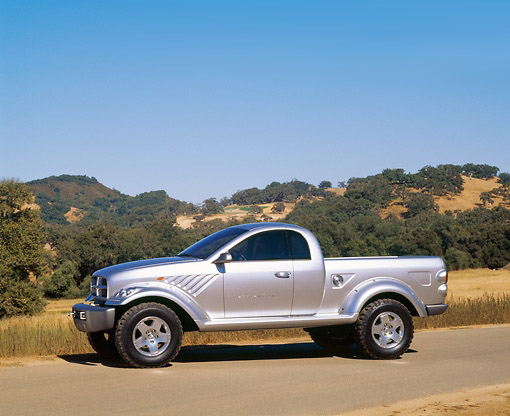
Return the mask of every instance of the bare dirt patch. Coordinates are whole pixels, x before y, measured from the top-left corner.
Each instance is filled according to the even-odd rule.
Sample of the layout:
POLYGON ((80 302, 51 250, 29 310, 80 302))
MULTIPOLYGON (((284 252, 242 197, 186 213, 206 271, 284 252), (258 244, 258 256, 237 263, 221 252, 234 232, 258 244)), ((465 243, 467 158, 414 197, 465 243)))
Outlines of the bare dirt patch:
POLYGON ((368 408, 341 414, 345 416, 370 416, 374 415, 381 416, 412 416, 416 415, 425 416, 451 415, 460 416, 508 416, 510 413, 510 384, 490 386, 474 389, 467 389, 455 392, 448 393, 399 402, 394 404, 368 408))
POLYGON ((0 367, 24 367, 28 365, 38 365, 46 363, 55 363, 59 361, 59 358, 55 355, 49 355, 45 356, 32 356, 26 357, 4 358, 0 358, 0 367))
POLYGON ((85 215, 83 211, 75 207, 71 207, 70 209, 64 216, 69 223, 72 223, 80 221, 83 216, 85 215))

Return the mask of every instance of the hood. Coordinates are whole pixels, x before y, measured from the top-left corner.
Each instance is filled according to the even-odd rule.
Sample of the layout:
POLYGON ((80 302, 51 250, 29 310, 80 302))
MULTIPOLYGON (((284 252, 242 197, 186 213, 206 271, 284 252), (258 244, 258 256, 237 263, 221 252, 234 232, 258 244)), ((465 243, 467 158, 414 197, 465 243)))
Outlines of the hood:
POLYGON ((108 277, 114 274, 131 270, 148 268, 156 266, 162 266, 186 262, 195 262, 201 259, 182 257, 166 257, 164 258, 159 258, 140 260, 131 262, 123 263, 111 266, 98 270, 92 274, 95 276, 108 277))

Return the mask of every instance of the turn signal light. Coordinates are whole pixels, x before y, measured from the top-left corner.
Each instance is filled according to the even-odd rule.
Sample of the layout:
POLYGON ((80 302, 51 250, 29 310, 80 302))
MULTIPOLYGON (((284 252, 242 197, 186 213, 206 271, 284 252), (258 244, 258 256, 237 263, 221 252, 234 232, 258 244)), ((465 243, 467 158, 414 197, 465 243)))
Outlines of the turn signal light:
POLYGON ((446 284, 448 280, 448 274, 447 270, 441 270, 436 276, 437 281, 442 284, 446 284))

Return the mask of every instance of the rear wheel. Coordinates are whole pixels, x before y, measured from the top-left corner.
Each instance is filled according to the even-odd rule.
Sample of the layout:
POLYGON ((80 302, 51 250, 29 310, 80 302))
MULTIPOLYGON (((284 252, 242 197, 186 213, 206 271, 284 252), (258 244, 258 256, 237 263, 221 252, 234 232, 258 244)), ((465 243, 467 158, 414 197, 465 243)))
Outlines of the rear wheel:
POLYGON ((382 299, 371 303, 364 308, 361 312, 355 326, 355 335, 358 346, 363 353, 371 358, 384 359, 395 359, 401 357, 408 349, 412 341, 414 331, 414 327, 412 317, 408 309, 401 303, 392 299, 382 299))
POLYGON ((183 332, 180 320, 172 310, 162 304, 154 303, 143 303, 128 310, 119 320, 116 328, 115 341, 117 348, 122 358, 131 365, 138 367, 161 367, 166 365, 175 358, 181 346, 183 332))
POLYGON ((118 351, 115 344, 115 336, 113 331, 106 332, 99 332, 87 333, 87 337, 89 342, 92 347, 100 356, 105 357, 118 357, 119 355, 118 351))
POLYGON ((328 350, 334 352, 346 349, 355 343, 354 332, 354 325, 342 325, 340 326, 336 326, 313 328, 307 329, 313 341, 319 346, 328 350))

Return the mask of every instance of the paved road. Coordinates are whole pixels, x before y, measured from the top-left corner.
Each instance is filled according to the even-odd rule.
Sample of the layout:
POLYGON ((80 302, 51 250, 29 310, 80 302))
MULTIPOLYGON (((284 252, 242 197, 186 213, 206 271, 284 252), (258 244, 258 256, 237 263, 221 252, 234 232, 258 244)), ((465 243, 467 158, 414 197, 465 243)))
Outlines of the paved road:
POLYGON ((354 350, 340 357, 326 354, 311 342, 289 344, 252 346, 192 347, 185 348, 170 368, 146 370, 127 368, 120 362, 101 361, 96 355, 68 356, 56 362, 33 364, 20 368, 0 368, 0 415, 124 415, 325 415, 450 391, 499 383, 510 382, 510 326, 417 333, 410 352, 398 361, 377 361, 361 359, 354 350))

